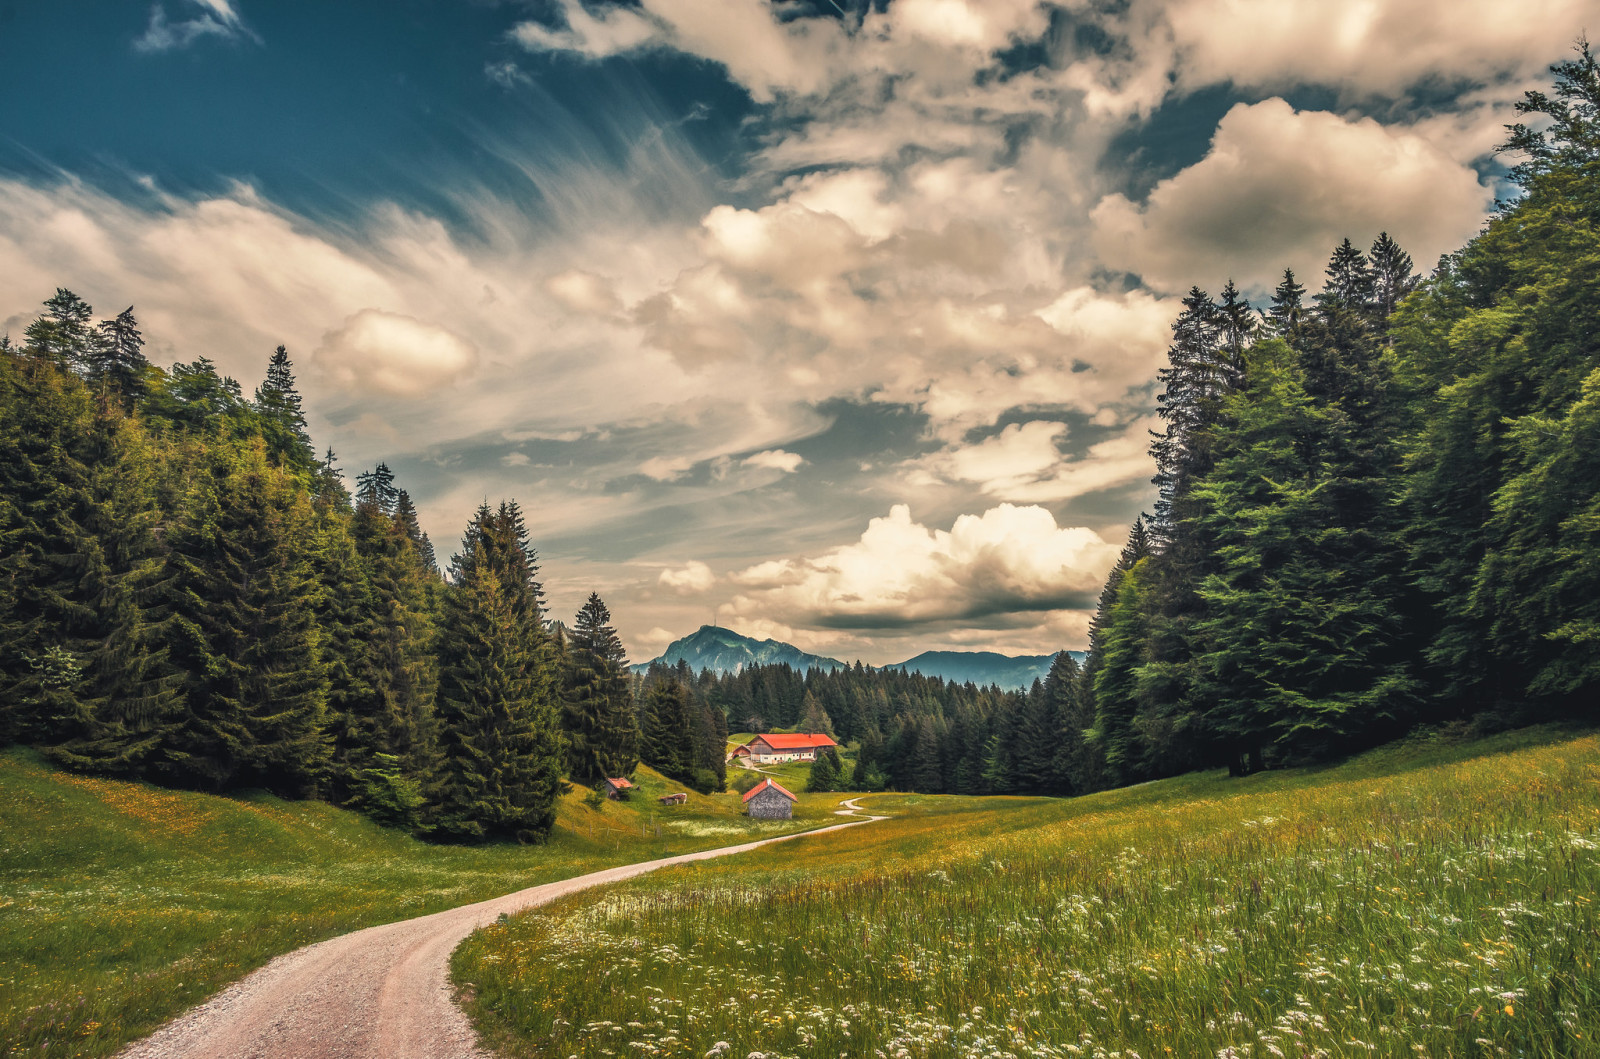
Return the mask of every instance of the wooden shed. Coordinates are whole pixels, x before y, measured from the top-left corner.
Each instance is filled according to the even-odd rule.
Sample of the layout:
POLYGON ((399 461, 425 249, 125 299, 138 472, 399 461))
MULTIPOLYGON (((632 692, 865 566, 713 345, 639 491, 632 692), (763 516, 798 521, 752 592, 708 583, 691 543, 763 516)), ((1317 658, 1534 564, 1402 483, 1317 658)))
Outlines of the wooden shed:
POLYGON ((606 778, 602 781, 601 789, 607 799, 614 800, 623 800, 634 788, 632 782, 625 778, 606 778))
POLYGON ((770 778, 766 778, 743 796, 743 802, 749 815, 753 817, 769 819, 792 819, 792 808, 796 797, 770 778))

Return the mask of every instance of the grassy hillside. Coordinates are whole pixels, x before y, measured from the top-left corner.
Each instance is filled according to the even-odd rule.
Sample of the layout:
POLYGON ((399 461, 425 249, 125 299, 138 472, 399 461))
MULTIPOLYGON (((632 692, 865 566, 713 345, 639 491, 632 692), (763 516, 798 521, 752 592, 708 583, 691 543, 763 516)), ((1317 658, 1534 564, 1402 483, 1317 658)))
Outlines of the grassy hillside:
POLYGON ((92 1056, 108 1054, 279 953, 344 931, 442 909, 615 864, 723 845, 830 821, 835 799, 806 798, 793 825, 740 817, 737 795, 703 796, 690 792, 687 806, 659 807, 653 796, 686 789, 641 767, 639 797, 594 811, 583 804, 583 787, 564 797, 552 841, 541 847, 495 846, 479 849, 430 846, 319 802, 283 802, 270 797, 224 798, 66 774, 22 751, 0 752, 0 1055, 92 1056))
POLYGON ((867 805, 897 819, 784 847, 781 853, 682 868, 530 913, 474 935, 456 954, 456 977, 474 986, 473 1015, 513 1054, 583 1057, 632 1054, 814 1057, 1103 1056, 1600 1056, 1600 916, 1600 739, 1540 729, 1462 746, 1415 744, 1385 749, 1334 768, 1263 774, 1237 781, 1206 773, 1070 801, 870 796, 867 805))

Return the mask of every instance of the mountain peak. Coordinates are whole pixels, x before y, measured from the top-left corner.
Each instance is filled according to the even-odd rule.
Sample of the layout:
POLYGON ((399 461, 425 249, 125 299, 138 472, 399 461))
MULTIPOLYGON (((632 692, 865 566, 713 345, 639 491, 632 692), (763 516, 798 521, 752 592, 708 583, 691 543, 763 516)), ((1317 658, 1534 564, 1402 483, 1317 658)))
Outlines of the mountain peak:
POLYGON ((771 639, 759 641, 725 628, 713 625, 703 625, 693 633, 673 642, 657 659, 632 667, 641 672, 657 662, 673 667, 683 660, 696 672, 705 668, 724 673, 738 673, 748 666, 786 663, 802 672, 813 668, 844 669, 845 664, 835 659, 807 653, 789 644, 771 639))

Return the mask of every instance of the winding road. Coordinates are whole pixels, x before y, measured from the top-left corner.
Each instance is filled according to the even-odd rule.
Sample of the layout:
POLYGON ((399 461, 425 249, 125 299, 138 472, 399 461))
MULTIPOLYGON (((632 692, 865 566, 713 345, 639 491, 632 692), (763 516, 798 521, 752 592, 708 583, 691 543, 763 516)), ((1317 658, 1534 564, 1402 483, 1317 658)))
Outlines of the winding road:
POLYGON ((627 879, 664 867, 741 853, 771 844, 869 823, 886 817, 865 816, 852 798, 836 814, 864 817, 806 832, 611 868, 434 914, 360 930, 286 953, 122 1052, 118 1059, 487 1059, 492 1054, 480 1049, 468 1020, 454 1002, 447 969, 452 951, 473 931, 500 917, 586 888, 627 879))

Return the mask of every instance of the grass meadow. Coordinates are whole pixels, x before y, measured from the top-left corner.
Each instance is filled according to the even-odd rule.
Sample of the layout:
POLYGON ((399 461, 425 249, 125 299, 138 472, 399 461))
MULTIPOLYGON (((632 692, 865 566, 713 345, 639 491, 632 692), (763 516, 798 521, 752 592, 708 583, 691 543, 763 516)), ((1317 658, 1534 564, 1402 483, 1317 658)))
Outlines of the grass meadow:
POLYGON ((1154 1057, 1600 1056, 1600 915, 1600 744, 1595 735, 1538 729, 1457 746, 1442 738, 1387 748, 1335 767, 1264 774, 1240 780, 1203 773, 1070 801, 869 795, 864 804, 895 819, 717 862, 678 868, 523 914, 473 935, 456 953, 454 972, 486 1037, 509 1054, 552 1057, 675 1056, 783 1059, 806 1057, 1154 1057))
POLYGON ((556 829, 547 845, 460 848, 429 845, 319 802, 285 802, 271 797, 227 798, 78 776, 55 769, 27 751, 0 752, 0 1056, 99 1056, 111 1053, 278 954, 346 931, 456 906, 611 865, 723 845, 832 822, 833 799, 805 798, 793 823, 752 821, 740 815, 738 795, 694 795, 684 807, 658 807, 655 795, 686 789, 642 767, 635 776, 642 790, 628 803, 609 802, 598 812, 583 804, 583 787, 563 797, 556 829))

